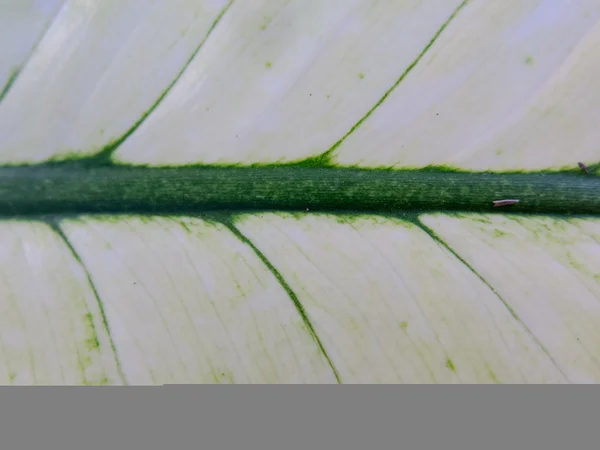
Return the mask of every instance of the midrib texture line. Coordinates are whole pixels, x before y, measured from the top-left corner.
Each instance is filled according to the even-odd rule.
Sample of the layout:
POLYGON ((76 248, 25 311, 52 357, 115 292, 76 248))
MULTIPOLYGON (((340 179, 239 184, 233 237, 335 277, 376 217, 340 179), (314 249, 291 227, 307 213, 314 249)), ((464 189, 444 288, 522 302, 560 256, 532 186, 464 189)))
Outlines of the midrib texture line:
POLYGON ((567 173, 500 174, 434 171, 430 170, 410 171, 334 168, 311 168, 295 166, 251 167, 199 167, 153 168, 125 166, 79 166, 75 164, 49 165, 0 168, 0 215, 8 216, 23 215, 116 213, 159 214, 269 210, 292 211, 353 211, 365 213, 396 213, 406 211, 446 211, 600 215, 600 177, 567 173), (518 198, 519 204, 494 208, 492 201, 518 198))
POLYGON ((471 0, 463 0, 452 13, 449 17, 441 26, 423 49, 394 83, 365 115, 351 127, 349 131, 336 142, 333 146, 323 153, 315 157, 315 159, 327 161, 342 143, 357 129, 382 105, 389 96, 408 75, 412 70, 422 59, 447 27, 458 14, 471 0))

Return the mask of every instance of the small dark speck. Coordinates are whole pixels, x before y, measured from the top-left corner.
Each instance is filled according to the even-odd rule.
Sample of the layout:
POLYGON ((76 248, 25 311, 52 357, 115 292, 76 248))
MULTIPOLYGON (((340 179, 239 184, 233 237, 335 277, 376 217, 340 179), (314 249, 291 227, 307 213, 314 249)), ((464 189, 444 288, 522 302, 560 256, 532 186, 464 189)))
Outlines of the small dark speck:
POLYGON ((237 133, 236 135, 236 139, 238 137, 237 133))
POLYGON ((309 96, 312 96, 312 93, 310 93, 309 96))
POLYGON ((439 116, 439 113, 436 113, 436 116, 439 116))

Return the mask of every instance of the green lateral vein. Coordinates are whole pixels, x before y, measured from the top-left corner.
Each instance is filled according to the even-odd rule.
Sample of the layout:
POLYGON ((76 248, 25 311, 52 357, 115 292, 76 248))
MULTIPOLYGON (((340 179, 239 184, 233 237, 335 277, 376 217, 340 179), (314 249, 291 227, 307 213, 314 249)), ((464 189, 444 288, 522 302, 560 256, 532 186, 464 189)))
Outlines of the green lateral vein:
POLYGON ((238 228, 234 226, 232 222, 226 220, 221 222, 241 241, 252 249, 257 256, 274 276, 292 301, 304 324, 317 345, 320 351, 327 361, 338 383, 342 383, 339 373, 333 363, 316 332, 303 306, 295 293, 278 270, 259 249, 255 246, 253 242, 244 235, 238 228))
POLYGON ((416 216, 414 223, 420 227, 425 232, 435 241, 441 246, 447 250, 474 274, 478 278, 483 282, 502 303, 511 315, 532 339, 535 343, 544 353, 555 367, 563 376, 567 381, 572 382, 556 361, 549 351, 525 323, 520 318, 508 303, 486 279, 471 265, 451 247, 434 231, 426 225, 416 216))
POLYGON ((0 216, 107 213, 108 214, 194 214, 211 211, 228 212, 257 210, 351 212, 390 214, 411 211, 453 211, 499 213, 569 214, 600 215, 600 177, 565 173, 503 174, 426 171, 401 171, 335 168, 312 168, 292 166, 242 168, 238 167, 200 167, 154 168, 123 166, 87 167, 74 164, 58 164, 41 166, 0 167, 0 216), (493 200, 518 199, 520 203, 494 208, 493 200))
POLYGON ((374 106, 357 122, 353 125, 347 133, 343 136, 329 149, 320 155, 313 159, 325 162, 329 161, 331 156, 345 140, 369 118, 386 100, 389 96, 408 75, 412 70, 422 59, 443 32, 458 14, 471 0, 463 0, 436 32, 432 38, 423 49, 388 90, 384 94, 374 106))
POLYGON ((225 14, 233 4, 235 0, 230 0, 223 8, 214 20, 211 26, 201 41, 172 81, 149 108, 141 116, 123 135, 107 145, 89 160, 93 163, 111 164, 111 157, 118 147, 138 129, 147 118, 158 106, 179 80, 208 39, 225 14))
POLYGON ((14 69, 11 73, 4 86, 0 92, 0 103, 1 103, 7 94, 14 83, 20 72, 20 70, 18 69, 14 69))
POLYGON ((103 304, 90 274, 87 268, 63 231, 58 222, 53 220, 47 222, 48 224, 58 236, 62 239, 66 246, 83 269, 87 279, 88 283, 92 290, 97 302, 101 316, 102 322, 109 339, 110 345, 116 365, 119 377, 126 386, 127 381, 121 366, 118 356, 114 340, 113 339, 105 312, 103 304))

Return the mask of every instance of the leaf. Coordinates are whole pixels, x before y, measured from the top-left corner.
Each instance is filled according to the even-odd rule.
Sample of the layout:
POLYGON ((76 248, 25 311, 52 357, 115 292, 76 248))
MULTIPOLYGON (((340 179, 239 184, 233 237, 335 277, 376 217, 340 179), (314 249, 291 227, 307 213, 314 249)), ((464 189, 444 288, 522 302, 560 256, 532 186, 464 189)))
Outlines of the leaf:
POLYGON ((0 101, 2 100, 19 74, 24 62, 29 56, 64 1, 60 0, 34 1, 12 0, 4 0, 0 6, 0 40, 11 45, 3 45, 0 51, 0 101))
POLYGON ((8 46, 0 51, 0 274, 0 384, 331 383, 597 383, 600 379, 599 331, 600 309, 600 210, 598 160, 600 8, 595 1, 479 0, 330 1, 326 9, 318 0, 181 0, 152 4, 138 0, 91 2, 69 0, 48 2, 8 2, 0 7, 0 29, 8 46), (519 199, 513 206, 493 207, 493 200, 519 199))

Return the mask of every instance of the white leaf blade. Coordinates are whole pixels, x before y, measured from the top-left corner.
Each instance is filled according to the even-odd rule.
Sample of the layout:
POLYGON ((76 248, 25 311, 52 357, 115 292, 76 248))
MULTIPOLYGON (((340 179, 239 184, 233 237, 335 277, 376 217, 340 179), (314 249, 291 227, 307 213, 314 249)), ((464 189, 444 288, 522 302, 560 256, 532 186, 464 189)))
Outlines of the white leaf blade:
POLYGON ((430 165, 446 165, 463 169, 490 170, 533 170, 572 167, 578 160, 599 160, 600 154, 592 143, 598 142, 597 111, 594 92, 599 66, 597 60, 600 8, 595 0, 584 0, 568 3, 558 0, 511 0, 502 2, 471 2, 458 14, 424 58, 376 111, 336 151, 332 158, 336 164, 369 167, 421 168, 430 165), (556 114, 550 121, 540 117, 540 111, 553 110, 556 114), (572 51, 578 58, 570 57, 572 51))
POLYGON ((115 160, 121 163, 164 165, 199 163, 243 164, 297 161, 324 153, 361 118, 416 58, 439 28, 459 4, 458 0, 362 2, 345 0, 329 1, 326 7, 321 0, 264 1, 261 8, 255 8, 252 2, 238 2, 228 12, 182 78, 152 115, 116 152, 115 160))
POLYGON ((64 221, 61 226, 90 272, 103 303, 125 376, 130 384, 196 383, 336 383, 334 373, 308 331, 283 288, 251 250, 222 225, 212 225, 199 219, 185 218, 173 219, 123 217, 113 220, 86 218, 75 221, 64 221))
POLYGON ((0 100, 8 90, 9 85, 21 69, 47 27, 65 0, 3 0, 0 4, 0 40, 3 44, 0 48, 0 100))
POLYGON ((597 107, 600 101, 600 94, 596 86, 597 81, 600 76, 600 65, 596 63, 600 58, 600 21, 596 21, 594 26, 590 29, 543 87, 539 88, 535 96, 498 125, 497 129, 474 141, 461 152, 457 153, 454 164, 462 168, 478 170, 487 170, 493 160, 497 158, 500 162, 492 167, 497 170, 533 170, 575 168, 577 162, 596 163, 600 158, 598 143, 600 139, 600 130, 597 125, 600 120, 600 111, 597 107))
POLYGON ((456 216, 439 214, 421 216, 423 223, 430 228, 490 284, 513 310, 547 350, 572 383, 597 383, 600 379, 600 353, 596 344, 600 338, 597 324, 600 319, 600 248, 596 240, 600 237, 598 221, 594 219, 571 221, 543 217, 537 218, 467 215, 456 216))
POLYGON ((97 299, 84 270, 60 237, 46 225, 41 223, 8 220, 0 222, 0 263, 2 279, 0 286, 0 384, 48 385, 111 384, 121 384, 118 368, 108 335, 103 322, 97 299))
POLYGON ((92 155, 123 136, 153 105, 176 78, 226 5, 227 0, 216 0, 159 2, 150 7, 146 1, 138 0, 114 1, 84 1, 68 0, 38 46, 37 50, 0 105, 0 133, 4 139, 0 152, 0 163, 33 163, 61 157, 92 155))
POLYGON ((423 231, 405 222, 378 218, 360 218, 340 225, 335 216, 306 215, 298 218, 282 214, 243 215, 235 224, 266 256, 278 269, 299 298, 326 350, 344 382, 382 383, 455 383, 566 382, 565 378, 522 326, 518 323, 493 292, 450 253, 442 249, 423 231))
POLYGON ((593 0, 579 0, 568 5, 560 1, 471 2, 455 16, 420 61, 413 60, 461 2, 381 2, 372 5, 341 1, 324 8, 320 2, 238 2, 228 9, 225 0, 197 2, 183 0, 150 8, 138 0, 123 2, 68 2, 0 107, 0 131, 3 136, 0 163, 29 163, 78 155, 92 155, 126 135, 152 111, 146 122, 115 154, 117 162, 153 165, 199 163, 251 164, 293 161, 321 155, 352 130, 332 156, 336 165, 415 167, 442 165, 474 170, 531 170, 571 168, 578 160, 590 162, 599 158, 595 88, 600 10, 593 0), (219 13, 228 10, 188 69, 155 111, 153 105, 168 89, 219 13), (379 99, 407 67, 413 67, 405 80, 378 106, 379 99), (375 110, 356 130, 352 129, 371 108, 375 110), (104 36, 106 22, 111 22, 112 32, 104 36), (486 98, 483 113, 477 106, 486 98))

